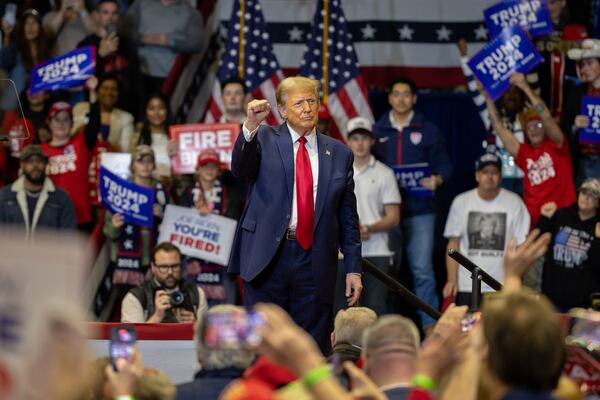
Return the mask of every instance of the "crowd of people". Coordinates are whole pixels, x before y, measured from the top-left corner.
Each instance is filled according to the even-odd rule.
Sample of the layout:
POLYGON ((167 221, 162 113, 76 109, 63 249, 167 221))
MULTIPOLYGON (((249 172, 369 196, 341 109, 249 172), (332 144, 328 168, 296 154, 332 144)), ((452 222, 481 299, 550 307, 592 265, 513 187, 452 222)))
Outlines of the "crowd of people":
POLYGON ((585 27, 570 23, 565 0, 547 1, 555 32, 535 42, 546 61, 529 74, 512 73, 510 89, 494 102, 467 67, 468 45, 463 39, 457 44, 468 89, 488 133, 473 169, 476 187, 454 197, 443 231, 449 249, 458 250, 504 286, 499 294, 484 282, 479 298, 483 317, 466 314, 473 300, 471 275, 451 257, 446 257, 446 281, 436 281, 433 259, 439 192, 451 180, 455 169, 442 132, 417 106, 419 88, 409 77, 398 77, 387 86, 389 109, 375 122, 359 116, 348 120, 345 143, 319 135, 304 137, 298 129, 331 126, 330 115, 319 111, 318 82, 305 78, 284 79, 277 91, 277 108, 294 143, 291 152, 282 151, 279 128, 264 127, 263 119, 276 105, 252 98, 243 79, 233 76, 221 82, 222 120, 241 124, 231 170, 214 148, 200 152, 193 175, 174 175, 171 162, 180 145, 168 136, 172 120, 168 97, 160 90, 178 55, 200 51, 203 20, 186 0, 96 0, 93 5, 81 0, 19 2, 15 21, 3 17, 1 23, 0 73, 15 83, 0 87, 1 132, 8 139, 0 142, 0 225, 21 227, 29 241, 40 230, 78 230, 83 233, 102 232, 108 251, 108 265, 92 305, 96 320, 130 323, 195 323, 199 371, 192 382, 174 387, 165 376, 144 370, 138 353, 115 369, 104 360, 91 364, 94 378, 73 386, 88 398, 145 397, 140 388, 161 388, 160 397, 246 399, 273 398, 351 398, 380 399, 477 398, 480 389, 493 399, 551 398, 551 392, 570 385, 560 377, 567 353, 558 314, 576 307, 591 308, 600 291, 600 143, 580 142, 579 131, 595 123, 580 112, 584 96, 600 96, 600 39, 588 38, 585 27), (241 221, 228 272, 227 266, 183 254, 177 245, 157 240, 167 204, 195 209, 202 216, 213 214, 241 221), (99 198, 100 155, 105 152, 130 153, 129 181, 154 191, 152 228, 125 221, 123 216, 104 209, 99 198), (84 45, 95 47, 96 71, 81 88, 32 94, 28 89, 34 66, 84 45), (249 318, 242 305, 251 306, 263 316, 258 328, 260 344, 241 349, 208 347, 202 335, 209 319, 222 314, 249 318), (387 286, 373 275, 359 273, 360 248, 362 257, 393 278, 399 267, 410 269, 415 294, 433 309, 444 311, 439 321, 420 308, 414 321, 399 315, 387 286), (261 174, 265 160, 277 157, 296 161, 295 169, 261 174), (411 184, 402 183, 398 167, 419 165, 429 172, 411 184), (325 196, 318 196, 323 172, 334 171, 325 196), (312 257, 327 265, 328 272, 313 276, 312 257), (285 183, 274 193, 275 181, 285 183), (323 159, 319 149, 334 157, 323 159), (284 204, 290 191, 293 204, 284 204), (358 217, 358 233, 351 227, 358 217))

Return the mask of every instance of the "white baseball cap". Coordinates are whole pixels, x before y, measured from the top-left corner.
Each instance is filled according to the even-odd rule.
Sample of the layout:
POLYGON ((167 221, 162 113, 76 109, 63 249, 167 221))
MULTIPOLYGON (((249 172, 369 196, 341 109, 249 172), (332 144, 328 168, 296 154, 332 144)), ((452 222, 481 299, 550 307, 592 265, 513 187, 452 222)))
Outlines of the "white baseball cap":
POLYGON ((347 127, 348 137, 355 132, 360 131, 372 135, 372 122, 366 118, 362 117, 356 117, 348 120, 347 127))
POLYGON ((578 60, 590 58, 600 58, 600 39, 586 39, 582 41, 581 48, 575 49, 570 49, 568 52, 568 57, 573 60, 578 60))

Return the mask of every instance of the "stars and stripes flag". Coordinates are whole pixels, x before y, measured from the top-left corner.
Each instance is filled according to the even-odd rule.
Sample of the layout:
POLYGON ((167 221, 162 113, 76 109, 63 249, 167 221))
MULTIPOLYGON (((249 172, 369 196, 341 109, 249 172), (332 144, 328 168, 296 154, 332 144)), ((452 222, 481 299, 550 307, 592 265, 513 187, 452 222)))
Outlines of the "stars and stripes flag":
POLYGON ((342 8, 341 0, 319 0, 312 24, 312 29, 308 37, 309 41, 301 65, 300 74, 321 81, 322 102, 328 109, 340 132, 345 138, 347 121, 355 116, 362 116, 373 121, 373 116, 368 101, 367 87, 359 73, 358 61, 342 8))
POLYGON ((246 86, 255 99, 266 99, 270 102, 273 111, 269 115, 266 120, 270 125, 279 124, 283 122, 277 111, 275 94, 277 86, 284 77, 272 47, 259 0, 236 0, 233 7, 229 24, 225 51, 220 62, 220 68, 212 92, 212 96, 206 113, 205 122, 218 122, 223 113, 223 105, 221 101, 221 87, 220 82, 232 76, 237 76, 245 80, 246 86))

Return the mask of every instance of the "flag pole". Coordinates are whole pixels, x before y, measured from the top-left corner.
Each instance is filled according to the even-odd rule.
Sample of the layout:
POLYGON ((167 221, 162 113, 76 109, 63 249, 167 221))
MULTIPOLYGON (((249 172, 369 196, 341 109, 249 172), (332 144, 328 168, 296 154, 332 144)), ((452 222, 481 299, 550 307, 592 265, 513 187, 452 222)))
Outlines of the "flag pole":
POLYGON ((238 53, 239 57, 238 62, 238 78, 244 78, 244 59, 245 59, 244 55, 245 43, 244 44, 245 38, 244 32, 245 14, 245 0, 240 0, 240 21, 239 26, 240 24, 239 37, 239 49, 238 53))
POLYGON ((323 33, 322 68, 322 80, 323 104, 328 105, 328 61, 329 57, 328 50, 328 36, 329 14, 329 0, 323 0, 323 33))

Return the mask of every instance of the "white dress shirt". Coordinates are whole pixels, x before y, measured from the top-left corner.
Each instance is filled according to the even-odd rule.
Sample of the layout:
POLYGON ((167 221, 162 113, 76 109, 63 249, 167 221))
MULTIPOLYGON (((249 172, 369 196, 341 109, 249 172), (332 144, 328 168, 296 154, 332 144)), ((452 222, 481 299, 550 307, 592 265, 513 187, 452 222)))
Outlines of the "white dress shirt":
MULTIPOLYGON (((314 129, 306 136, 307 140, 306 145, 305 145, 309 155, 313 180, 313 208, 316 204, 317 188, 318 184, 319 168, 318 152, 316 136, 316 130, 314 129)), ((292 210, 288 228, 293 230, 296 229, 297 223, 297 201, 296 178, 296 174, 295 169, 296 159, 300 143, 299 141, 300 135, 287 124, 293 144, 294 164, 293 192, 292 199, 292 210)), ((243 128, 244 139, 248 142, 252 140, 258 130, 258 128, 252 132, 248 131, 244 123, 243 128)))

